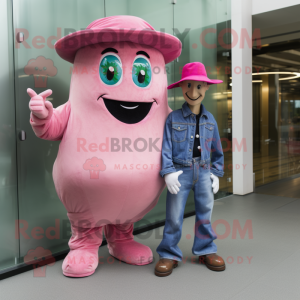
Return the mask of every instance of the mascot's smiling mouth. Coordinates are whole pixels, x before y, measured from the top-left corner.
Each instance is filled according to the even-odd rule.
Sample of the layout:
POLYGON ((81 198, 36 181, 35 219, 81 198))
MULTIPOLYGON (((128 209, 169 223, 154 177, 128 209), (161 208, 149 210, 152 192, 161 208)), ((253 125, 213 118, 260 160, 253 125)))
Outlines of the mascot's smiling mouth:
POLYGON ((101 95, 98 99, 101 97, 102 98, 107 109, 110 113, 112 115, 121 122, 129 124, 134 124, 139 122, 143 120, 148 114, 152 106, 153 102, 139 102, 123 101, 108 99, 102 96, 104 96, 105 95, 101 95))

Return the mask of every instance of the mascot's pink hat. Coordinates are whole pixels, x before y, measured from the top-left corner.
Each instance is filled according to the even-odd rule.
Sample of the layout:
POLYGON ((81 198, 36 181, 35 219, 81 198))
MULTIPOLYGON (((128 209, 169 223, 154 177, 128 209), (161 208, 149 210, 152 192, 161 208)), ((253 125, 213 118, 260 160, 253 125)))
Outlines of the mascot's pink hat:
POLYGON ((144 20, 138 17, 125 15, 120 15, 118 16, 111 16, 95 20, 84 30, 78 31, 70 34, 58 40, 55 44, 55 49, 59 56, 70 63, 74 63, 75 56, 78 49, 89 45, 93 48, 93 44, 104 42, 109 42, 113 43, 118 42, 131 42, 154 48, 158 50, 162 53, 166 64, 177 58, 181 52, 182 45, 179 39, 172 35, 162 32, 157 31, 148 23, 144 20))
POLYGON ((205 67, 202 63, 198 62, 193 62, 185 65, 184 66, 182 70, 182 75, 181 80, 168 86, 167 89, 172 89, 178 87, 179 87, 179 82, 186 80, 203 81, 210 85, 211 84, 216 84, 224 82, 221 80, 208 79, 205 67))

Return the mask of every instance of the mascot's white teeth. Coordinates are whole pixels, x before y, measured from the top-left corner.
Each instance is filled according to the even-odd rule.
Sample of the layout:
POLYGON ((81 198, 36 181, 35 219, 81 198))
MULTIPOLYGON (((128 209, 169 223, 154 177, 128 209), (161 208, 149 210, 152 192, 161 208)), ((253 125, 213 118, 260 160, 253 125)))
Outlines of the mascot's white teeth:
POLYGON ((130 109, 134 109, 138 107, 139 105, 132 107, 127 107, 120 104, 120 106, 124 107, 122 108, 130 109))

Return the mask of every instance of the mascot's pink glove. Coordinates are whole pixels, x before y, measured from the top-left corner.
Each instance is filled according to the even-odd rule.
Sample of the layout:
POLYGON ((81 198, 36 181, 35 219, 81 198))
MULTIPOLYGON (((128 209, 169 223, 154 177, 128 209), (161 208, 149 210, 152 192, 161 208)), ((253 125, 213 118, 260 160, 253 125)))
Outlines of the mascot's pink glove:
POLYGON ((219 188, 219 178, 213 174, 211 172, 211 176, 210 177, 213 181, 212 186, 214 195, 215 194, 218 192, 219 188))
POLYGON ((164 175, 164 178, 168 189, 171 194, 177 194, 180 190, 179 188, 181 185, 178 180, 179 175, 180 175, 184 172, 181 170, 176 172, 175 172, 164 175))
POLYGON ((28 95, 32 98, 31 99, 29 103, 29 107, 33 115, 40 119, 50 119, 53 112, 53 107, 51 102, 47 101, 46 102, 46 97, 50 96, 52 94, 52 90, 50 89, 47 90, 37 95, 36 92, 29 88, 27 90, 28 95))

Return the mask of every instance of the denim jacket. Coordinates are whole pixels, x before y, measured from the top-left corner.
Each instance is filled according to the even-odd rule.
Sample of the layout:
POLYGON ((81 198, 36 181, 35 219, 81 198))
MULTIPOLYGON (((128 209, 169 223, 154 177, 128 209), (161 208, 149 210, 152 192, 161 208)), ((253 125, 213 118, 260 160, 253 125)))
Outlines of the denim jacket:
MULTIPOLYGON (((192 113, 186 101, 182 106, 182 108, 171 112, 168 116, 165 125, 162 146, 162 167, 160 174, 162 177, 166 174, 176 172, 173 162, 184 166, 192 166, 193 148, 196 130, 196 115, 192 113)), ((212 114, 206 110, 203 104, 201 102, 201 113, 199 121, 199 127, 201 156, 200 165, 210 170, 210 172, 219 177, 223 177, 224 173, 224 157, 220 138, 217 124, 212 114)))

